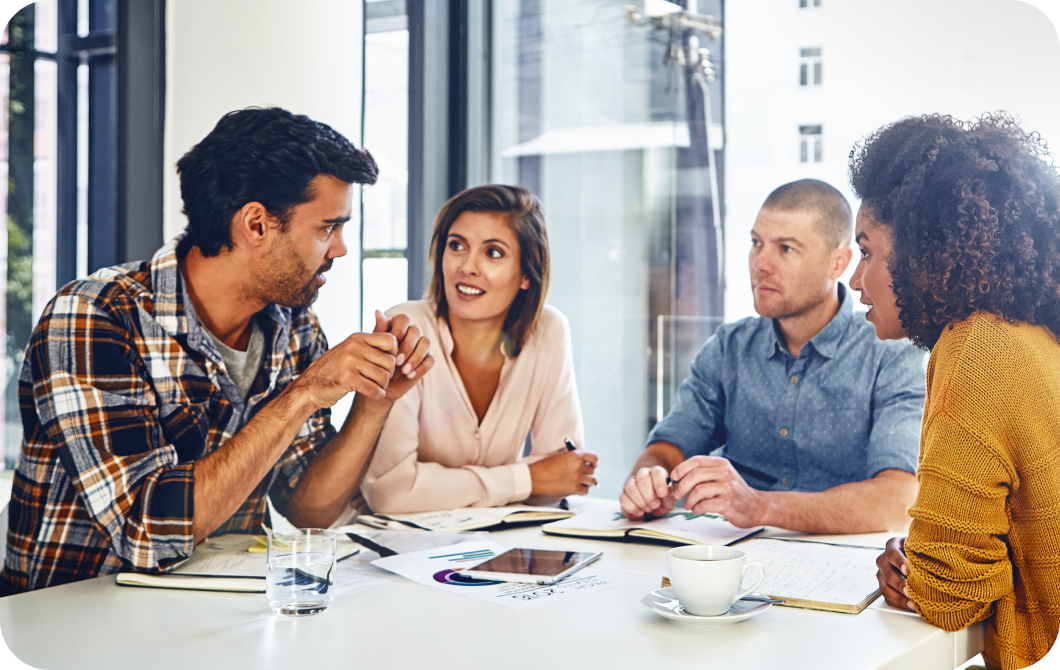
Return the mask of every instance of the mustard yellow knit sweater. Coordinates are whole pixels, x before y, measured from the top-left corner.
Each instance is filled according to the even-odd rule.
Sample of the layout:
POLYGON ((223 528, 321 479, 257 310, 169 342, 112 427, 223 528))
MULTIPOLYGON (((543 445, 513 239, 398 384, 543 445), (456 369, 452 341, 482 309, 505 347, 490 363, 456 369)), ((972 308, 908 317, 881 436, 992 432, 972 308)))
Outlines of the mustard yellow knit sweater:
POLYGON ((957 630, 977 621, 988 620, 984 656, 988 667, 1007 669, 1030 666, 1046 654, 1056 639, 1060 622, 1060 345, 1047 328, 1010 323, 987 313, 979 312, 945 330, 931 353, 927 376, 927 392, 918 475, 919 493, 909 512, 913 520, 904 548, 911 568, 907 587, 922 618, 946 630, 957 630))

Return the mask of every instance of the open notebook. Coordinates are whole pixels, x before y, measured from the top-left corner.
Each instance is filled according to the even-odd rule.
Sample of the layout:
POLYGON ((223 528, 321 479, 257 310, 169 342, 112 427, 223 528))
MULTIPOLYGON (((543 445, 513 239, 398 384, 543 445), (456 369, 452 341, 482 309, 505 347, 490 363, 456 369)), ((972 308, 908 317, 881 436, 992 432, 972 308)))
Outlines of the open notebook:
MULTIPOLYGON (((265 537, 245 534, 226 534, 208 540, 196 547, 192 557, 173 570, 160 574, 124 572, 118 574, 116 580, 118 585, 172 589, 264 593, 267 562, 265 537)), ((337 542, 337 561, 355 554, 360 550, 360 546, 340 535, 337 542)))
POLYGON ((557 507, 540 507, 516 505, 495 508, 467 508, 408 514, 386 514, 362 515, 357 518, 357 522, 373 528, 384 529, 416 528, 434 531, 468 531, 545 522, 572 517, 574 513, 557 507))
POLYGON ((542 529, 547 534, 604 539, 641 539, 657 540, 680 544, 712 544, 727 545, 762 531, 761 527, 742 529, 731 524, 724 517, 714 514, 697 514, 685 511, 673 511, 665 516, 645 521, 631 521, 626 519, 620 511, 599 510, 580 514, 572 518, 545 525, 542 529))
POLYGON ((855 614, 859 613, 880 595, 877 577, 876 559, 882 550, 878 548, 835 544, 797 539, 752 538, 735 546, 746 553, 747 560, 763 563, 766 577, 758 590, 771 597, 783 600, 785 606, 855 614))

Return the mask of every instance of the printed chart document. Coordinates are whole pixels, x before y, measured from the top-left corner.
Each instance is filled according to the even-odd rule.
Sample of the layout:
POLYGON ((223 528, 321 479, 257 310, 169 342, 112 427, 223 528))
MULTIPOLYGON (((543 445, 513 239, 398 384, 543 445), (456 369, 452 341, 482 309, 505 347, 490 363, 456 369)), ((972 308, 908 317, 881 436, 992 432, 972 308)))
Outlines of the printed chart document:
POLYGON ((641 538, 666 541, 681 544, 710 544, 727 545, 760 532, 762 527, 742 529, 731 524, 722 516, 715 514, 696 514, 692 512, 675 510, 662 517, 643 521, 629 521, 616 506, 615 512, 602 510, 579 514, 573 518, 545 525, 541 529, 547 534, 604 539, 632 539, 641 538))
POLYGON ((765 579, 758 590, 772 597, 785 600, 785 606, 858 614, 880 594, 877 576, 876 559, 881 552, 878 548, 831 544, 806 540, 755 538, 735 546, 746 553, 748 560, 761 562, 765 569, 765 579))
MULTIPOLYGON (((267 561, 264 536, 241 534, 227 534, 206 540, 195 549, 193 555, 178 567, 166 573, 152 574, 129 572, 119 573, 116 580, 119 585, 192 590, 225 591, 264 593, 267 561)), ((337 561, 355 554, 360 550, 360 546, 340 536, 337 543, 337 561)))
POLYGON ((462 575, 458 570, 478 564, 507 550, 495 542, 486 541, 461 544, 449 547, 396 555, 375 560, 372 564, 424 585, 452 593, 494 603, 514 609, 521 609, 635 582, 637 577, 622 572, 586 567, 561 582, 550 586, 476 579, 462 575))
POLYGON ((409 514, 388 514, 362 515, 357 518, 357 522, 374 528, 391 529, 406 528, 410 527, 434 531, 466 531, 500 527, 518 524, 542 523, 571 517, 575 513, 555 507, 540 507, 513 505, 495 508, 468 508, 409 514))

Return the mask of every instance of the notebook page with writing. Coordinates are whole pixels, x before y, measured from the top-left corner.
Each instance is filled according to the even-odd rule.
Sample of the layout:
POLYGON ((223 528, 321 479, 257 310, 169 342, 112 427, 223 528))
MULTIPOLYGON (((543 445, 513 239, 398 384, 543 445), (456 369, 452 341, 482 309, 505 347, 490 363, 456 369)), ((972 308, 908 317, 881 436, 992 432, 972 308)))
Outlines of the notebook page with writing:
POLYGON ((735 546, 745 552, 748 560, 763 563, 767 577, 758 589, 769 596, 784 599, 793 606, 857 613, 879 595, 876 560, 881 550, 874 548, 838 545, 805 541, 756 538, 741 543, 735 546))

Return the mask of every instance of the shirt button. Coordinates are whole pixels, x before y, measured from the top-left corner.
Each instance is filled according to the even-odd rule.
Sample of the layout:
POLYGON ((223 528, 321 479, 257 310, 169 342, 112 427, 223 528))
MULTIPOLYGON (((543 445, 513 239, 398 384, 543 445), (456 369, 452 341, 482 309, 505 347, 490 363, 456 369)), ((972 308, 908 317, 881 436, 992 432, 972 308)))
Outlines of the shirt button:
POLYGON ((793 384, 797 383, 798 379, 798 377, 796 376, 792 376, 790 381, 793 384))
POLYGON ((786 428, 782 428, 780 431, 780 435, 782 436, 786 436, 788 434, 788 430, 786 428))
POLYGON ((790 479, 785 478, 784 480, 783 478, 783 483, 786 485, 790 485, 790 479))

